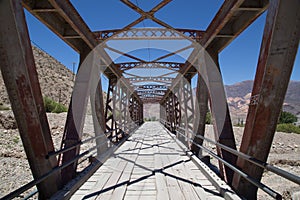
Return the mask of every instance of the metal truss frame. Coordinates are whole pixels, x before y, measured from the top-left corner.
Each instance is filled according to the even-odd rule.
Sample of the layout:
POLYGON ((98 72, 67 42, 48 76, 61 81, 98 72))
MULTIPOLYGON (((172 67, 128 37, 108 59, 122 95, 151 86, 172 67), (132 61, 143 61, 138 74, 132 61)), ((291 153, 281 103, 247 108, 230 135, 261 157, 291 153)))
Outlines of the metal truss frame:
POLYGON ((94 32, 96 39, 102 42, 103 41, 108 39, 117 40, 181 40, 186 39, 188 38, 193 40, 198 41, 203 37, 204 31, 199 30, 183 29, 178 29, 150 28, 136 28, 138 29, 133 29, 125 30, 121 29, 100 31, 94 32))
POLYGON ((172 70, 177 71, 185 65, 185 63, 167 62, 129 62, 127 63, 117 63, 116 65, 118 68, 124 72, 124 71, 129 70, 135 68, 145 68, 149 69, 154 68, 159 68, 172 70))
MULTIPOLYGON (((93 33, 73 6, 70 1, 52 0, 8 0, 1 3, 0 19, 4 22, 0 29, 0 57, 3 62, 1 70, 12 106, 17 121, 24 146, 32 171, 33 176, 37 178, 54 168, 63 163, 68 163, 78 156, 80 146, 63 154, 62 159, 46 159, 46 155, 53 150, 53 144, 47 120, 42 104, 42 100, 23 10, 22 5, 70 46, 79 53, 82 61, 87 54, 102 41, 111 38, 118 40, 125 39, 166 39, 170 40, 184 37, 195 40, 211 54, 217 64, 218 54, 268 8, 269 0, 256 1, 250 0, 225 0, 221 7, 205 31, 181 29, 176 29, 155 17, 155 13, 172 0, 163 0, 147 13, 128 0, 120 0, 141 15, 138 19, 119 30, 112 30, 93 33), (167 29, 130 29, 145 19, 150 19, 167 29), (9 52, 18 52, 17 56, 9 56, 14 54, 9 52)), ((241 151, 262 162, 266 161, 271 146, 276 124, 286 91, 298 46, 300 30, 298 10, 300 6, 298 0, 278 0, 270 2, 261 51, 252 94, 255 101, 251 101, 244 134, 241 146, 241 151), (266 106, 265 102, 273 102, 266 106), (261 144, 258 148, 257 143, 261 144)), ((159 62, 163 59, 191 47, 187 47, 180 50, 164 55, 148 63, 141 59, 128 54, 123 55, 138 61, 140 63, 114 64, 104 50, 100 52, 110 64, 105 72, 110 81, 104 115, 106 131, 110 131, 107 136, 113 142, 117 142, 130 132, 129 120, 140 126, 143 122, 143 103, 160 101, 160 116, 173 133, 178 125, 184 127, 187 136, 192 128, 192 115, 194 106, 191 89, 184 84, 179 88, 180 78, 174 78, 160 77, 156 79, 145 77, 133 77, 126 80, 123 76, 125 71, 134 67, 151 67, 154 62, 156 67, 168 68, 177 72, 189 80, 198 72, 187 62, 181 65, 159 62), (135 90, 168 89, 163 97, 146 92, 139 97, 135 90), (137 83, 153 81, 167 84, 152 85, 131 85, 130 81, 137 83)), ((49 198, 63 185, 69 182, 76 174, 77 167, 76 163, 36 185, 42 198, 49 198)), ((240 195, 250 199, 256 199, 257 188, 247 182, 229 170, 220 166, 221 172, 226 181, 233 186, 240 195)), ((63 145, 67 148, 81 141, 81 133, 77 133, 75 128, 72 109, 69 109, 65 130, 63 145)), ((262 176, 262 170, 239 158, 236 163, 232 156, 217 148, 218 154, 225 160, 233 163, 259 181, 262 176)), ((228 110, 224 127, 214 127, 222 133, 215 141, 236 149, 228 110)), ((196 134, 204 135, 203 118, 208 97, 206 92, 198 92, 197 97, 204 95, 199 102, 204 105, 200 109, 201 116, 198 120, 201 125, 196 134)), ((86 104, 86 96, 81 101, 81 110, 86 104)), ((203 91, 200 86, 196 91, 203 91)))

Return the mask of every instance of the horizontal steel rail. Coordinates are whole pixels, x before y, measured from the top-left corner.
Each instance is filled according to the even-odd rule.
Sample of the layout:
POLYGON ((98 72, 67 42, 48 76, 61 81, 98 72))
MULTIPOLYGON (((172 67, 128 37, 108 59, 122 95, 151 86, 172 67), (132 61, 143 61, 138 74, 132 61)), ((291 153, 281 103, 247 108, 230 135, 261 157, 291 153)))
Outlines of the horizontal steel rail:
POLYGON ((64 153, 75 148, 80 145, 82 145, 90 141, 101 138, 107 135, 104 134, 106 134, 114 131, 117 129, 113 129, 113 130, 108 131, 103 134, 101 134, 101 135, 90 138, 83 141, 81 141, 75 144, 65 148, 59 150, 54 152, 52 152, 47 155, 46 154, 46 159, 49 159, 51 157, 56 156, 60 154, 64 153))
MULTIPOLYGON (((250 162, 266 170, 274 173, 295 183, 300 185, 300 177, 295 175, 276 167, 269 164, 256 159, 248 155, 231 148, 224 145, 220 143, 214 141, 208 138, 206 138, 200 135, 195 135, 193 136, 207 141, 221 148, 250 162)), ((186 130, 181 127, 177 127, 179 129, 184 130, 186 130)))
POLYGON ((234 171, 251 183, 262 190, 268 194, 272 197, 276 199, 282 199, 282 196, 278 193, 270 188, 266 185, 249 176, 249 175, 240 170, 236 167, 231 164, 207 148, 203 146, 198 144, 191 139, 184 135, 178 131, 178 135, 179 134, 184 137, 188 140, 194 144, 198 147, 209 153, 212 156, 234 171))
MULTIPOLYGON (((89 154, 102 145, 108 142, 106 141, 103 142, 87 150, 75 157, 73 159, 66 163, 60 166, 57 166, 47 173, 36 179, 31 181, 30 182, 15 190, 1 198, 1 200, 10 200, 14 198, 19 197, 19 195, 23 193, 36 185, 40 183, 46 179, 54 173, 58 172, 68 166, 72 164, 85 156, 89 154)), ((79 145, 84 144, 90 141, 98 138, 101 136, 103 137, 103 135, 102 135, 98 136, 93 137, 81 142, 69 147, 52 153, 48 155, 49 157, 52 156, 58 155, 62 153, 70 150, 74 148, 79 145)), ((87 156, 83 161, 89 158, 87 156)), ((134 132, 136 129, 132 131, 134 132)), ((110 130, 113 131, 115 130, 110 130)))

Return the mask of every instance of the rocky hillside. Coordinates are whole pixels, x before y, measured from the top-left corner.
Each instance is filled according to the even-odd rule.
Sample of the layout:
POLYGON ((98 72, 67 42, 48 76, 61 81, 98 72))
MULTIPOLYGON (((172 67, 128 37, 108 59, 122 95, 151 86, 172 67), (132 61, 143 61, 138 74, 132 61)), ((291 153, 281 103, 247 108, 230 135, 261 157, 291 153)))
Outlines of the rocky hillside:
MULTIPOLYGON (((225 86, 226 93, 227 95, 227 99, 233 120, 236 123, 239 119, 245 121, 248 109, 248 103, 249 105, 252 90, 253 82, 252 80, 247 80, 233 85, 229 85, 225 86)), ((300 81, 291 81, 288 88, 283 106, 283 110, 289 112, 290 112, 298 116, 299 120, 300 118, 300 81)))
MULTIPOLYGON (((56 101, 61 103, 66 106, 68 105, 72 90, 73 86, 73 73, 63 65, 54 58, 48 54, 34 46, 33 47, 33 53, 40 83, 41 89, 43 96, 46 96, 56 101)), ((2 76, 0 73, 0 105, 9 106, 9 101, 5 86, 3 82, 2 76)))

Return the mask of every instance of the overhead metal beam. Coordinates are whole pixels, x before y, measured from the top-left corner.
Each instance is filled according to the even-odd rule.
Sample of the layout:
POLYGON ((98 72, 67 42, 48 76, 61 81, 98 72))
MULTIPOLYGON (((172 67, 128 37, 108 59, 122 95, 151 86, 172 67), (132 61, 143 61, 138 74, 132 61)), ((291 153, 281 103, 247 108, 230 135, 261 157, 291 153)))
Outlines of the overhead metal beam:
POLYGON ((247 27, 259 16, 267 9, 268 4, 268 0, 257 1, 245 0, 226 0, 221 7, 208 27, 201 40, 200 41, 201 45, 206 48, 212 48, 213 45, 219 53, 223 49, 234 39, 247 27), (219 38, 223 35, 229 36, 233 37, 225 37, 219 38))
POLYGON ((207 29, 203 36, 203 39, 200 40, 200 44, 204 46, 205 48, 209 49, 213 49, 216 51, 220 52, 237 37, 256 19, 266 10, 268 6, 269 0, 262 0, 258 1, 248 0, 226 0, 207 29))
POLYGON ((166 89, 167 91, 168 87, 165 85, 154 85, 148 84, 150 85, 138 85, 134 86, 135 90, 146 89, 166 89))
MULTIPOLYGON (((258 17, 267 9, 269 0, 254 1, 250 0, 225 0, 221 7, 211 22, 198 43, 203 47, 212 52, 220 52, 232 41, 254 21, 258 17), (249 12, 243 10, 239 10, 240 7, 261 7, 261 9, 257 11, 249 12)), ((189 62, 195 59, 195 55, 199 53, 194 50, 191 54, 187 60, 185 64, 179 71, 180 74, 173 81, 172 85, 177 85, 182 75, 186 76, 188 74, 193 77, 197 72, 197 71, 189 62)), ((164 97, 166 98, 168 94, 164 97)))
MULTIPOLYGON (((244 133, 241 144, 240 151, 252 157, 257 160, 264 162, 267 160, 275 132, 278 119, 288 85, 299 43, 300 33, 300 2, 297 0, 273 0, 270 4, 266 21, 261 49, 251 98, 244 133)), ((238 193, 248 199, 257 199, 257 188, 236 174, 235 175, 233 185, 238 193)), ((262 178, 263 169, 241 159, 238 159, 237 166, 250 176, 258 180, 262 178)))
POLYGON ((96 38, 100 41, 104 41, 108 39, 115 40, 180 40, 191 39, 197 41, 198 41, 202 38, 205 33, 205 32, 201 30, 185 29, 173 29, 159 28, 135 28, 133 29, 119 29, 111 30, 95 31, 94 33, 96 38))
MULTIPOLYGON (((0 56, 1 70, 3 78, 12 107, 24 148, 34 179, 38 179, 44 175, 50 172, 53 168, 57 167, 57 160, 54 156, 48 159, 46 157, 50 152, 54 152, 54 147, 44 106, 33 55, 23 9, 20 0, 6 0, 0 2, 0 56)), ((40 199, 49 199, 53 194, 59 190, 61 186, 61 182, 59 173, 54 173, 49 178, 37 185, 40 199)))
POLYGON ((167 83, 171 83, 173 79, 174 78, 166 77, 135 77, 133 78, 125 78, 128 80, 132 83, 145 82, 156 82, 167 83))
POLYGON ((167 62, 128 62, 126 63, 119 63, 115 64, 120 70, 124 71, 129 70, 135 68, 148 68, 146 69, 159 68, 168 69, 177 71, 178 70, 185 65, 183 64, 185 63, 167 62))
POLYGON ((91 34, 88 35, 89 29, 83 21, 79 14, 75 10, 69 1, 63 1, 57 2, 53 0, 52 1, 44 0, 23 0, 23 5, 32 15, 36 17, 44 24, 53 32, 70 46, 77 52, 81 52, 89 46, 91 49, 91 44, 94 44, 91 40, 91 34), (73 28, 73 32, 77 35, 82 38, 75 38, 77 39, 65 37, 65 31, 73 28), (44 9, 43 12, 36 12, 42 9, 44 9), (62 5, 64 7, 58 7, 62 5))

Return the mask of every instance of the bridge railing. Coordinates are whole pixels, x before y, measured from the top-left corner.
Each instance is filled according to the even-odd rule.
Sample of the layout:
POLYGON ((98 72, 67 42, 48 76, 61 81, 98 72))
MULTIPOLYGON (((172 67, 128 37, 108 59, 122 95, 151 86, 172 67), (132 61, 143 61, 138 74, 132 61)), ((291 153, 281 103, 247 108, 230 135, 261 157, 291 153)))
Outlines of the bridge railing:
MULTIPOLYGON (((260 161, 248 155, 226 146, 218 142, 212 140, 201 135, 197 135, 189 130, 190 134, 191 134, 195 137, 217 146, 218 147, 243 159, 247 161, 252 163, 257 166, 274 173, 288 180, 300 185, 300 177, 291 173, 276 167, 265 162, 260 161)), ((227 166, 242 177, 272 197, 276 199, 282 199, 282 196, 278 193, 266 185, 255 179, 228 162, 212 151, 208 148, 195 142, 193 138, 189 138, 185 133, 186 129, 176 125, 176 134, 180 135, 180 136, 185 138, 185 140, 190 142, 196 146, 207 152, 210 155, 227 166)), ((168 129, 170 123, 162 119, 159 121, 168 129)))
MULTIPOLYGON (((116 147, 122 144, 138 127, 135 122, 131 123, 127 125, 127 130, 131 130, 131 132, 127 134, 126 133, 127 137, 123 137, 122 141, 117 144, 113 144, 107 137, 108 133, 115 131, 115 130, 108 131, 96 136, 88 138, 73 145, 50 153, 46 155, 46 159, 49 159, 54 156, 59 156, 66 152, 67 152, 79 146, 87 145, 86 150, 84 150, 78 155, 68 162, 63 164, 61 164, 54 168, 50 171, 36 179, 33 180, 19 188, 13 191, 1 198, 1 200, 8 200, 16 198, 20 198, 22 194, 45 180, 55 173, 59 172, 63 169, 72 164, 76 162, 79 164, 83 162, 88 161, 90 164, 84 167, 81 172, 79 172, 77 176, 81 176, 81 174, 85 174, 86 172, 85 170, 91 166, 94 161, 93 159, 96 154, 97 156, 97 149, 103 145, 107 146, 108 143, 112 144, 107 148, 106 152, 102 153, 107 155, 105 155, 105 159, 106 159, 115 151, 116 147), (105 138, 107 139, 102 142, 98 143, 92 146, 88 146, 87 144, 98 139, 105 138)), ((34 190, 33 192, 29 192, 31 193, 22 199, 28 199, 33 196, 38 194, 38 190, 34 190)), ((97 168, 102 165, 94 165, 94 168, 97 168)), ((101 160, 101 164, 102 162, 106 160, 101 160)), ((115 137, 119 137, 116 134, 115 137)))

